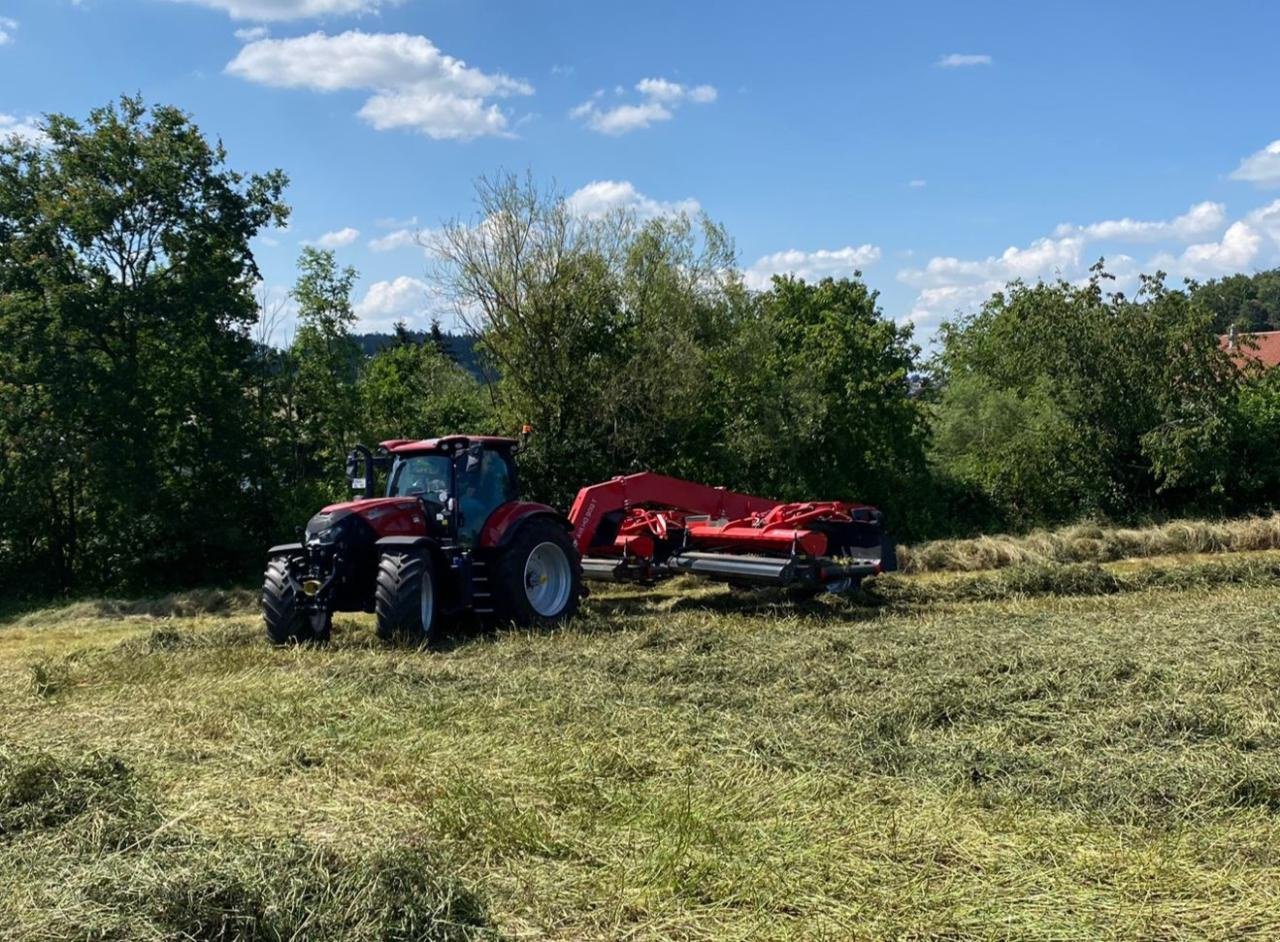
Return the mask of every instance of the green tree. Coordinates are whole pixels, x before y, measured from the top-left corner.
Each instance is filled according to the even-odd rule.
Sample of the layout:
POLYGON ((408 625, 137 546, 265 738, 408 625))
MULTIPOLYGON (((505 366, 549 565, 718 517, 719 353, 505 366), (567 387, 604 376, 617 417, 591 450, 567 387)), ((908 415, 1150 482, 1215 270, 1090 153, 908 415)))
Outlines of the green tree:
POLYGON ((46 118, 44 146, 12 138, 0 143, 0 533, 0 580, 25 587, 138 584, 207 579, 239 567, 245 547, 261 529, 256 429, 244 397, 254 367, 249 331, 257 316, 252 289, 259 275, 248 242, 261 228, 286 220, 283 173, 246 176, 226 168, 226 156, 181 111, 125 98, 78 121, 58 114, 46 118))
POLYGON ((1143 513, 1209 509, 1225 503, 1229 470, 1230 417, 1239 375, 1218 346, 1210 311, 1186 293, 1166 288, 1161 275, 1144 279, 1136 299, 1103 292, 1107 276, 1099 264, 1085 285, 1013 283, 990 299, 977 314, 944 326, 937 370, 942 389, 932 456, 942 472, 981 489, 1016 524, 1048 522, 1092 514, 1123 518, 1143 513))
POLYGON ((1224 335, 1233 327, 1242 332, 1260 332, 1280 329, 1280 268, 1249 274, 1236 274, 1192 285, 1190 291, 1195 300, 1211 312, 1214 331, 1224 335))
POLYGON ((926 415, 922 404, 910 395, 910 380, 919 350, 911 343, 911 329, 884 317, 877 306, 877 295, 856 277, 810 284, 790 277, 775 277, 771 288, 757 297, 754 318, 739 328, 737 355, 725 363, 730 408, 723 423, 724 463, 736 481, 762 492, 791 499, 840 498, 873 503, 889 511, 899 532, 910 528, 915 510, 913 499, 925 476, 926 415))
POLYGON ((365 364, 359 382, 358 399, 363 409, 362 423, 365 441, 373 442, 406 437, 416 438, 458 433, 492 433, 498 430, 491 403, 478 381, 441 353, 431 341, 417 343, 405 340, 380 351, 365 364))
POLYGON ((292 398, 296 409, 299 444, 303 465, 322 480, 333 476, 325 473, 339 467, 358 434, 360 414, 357 382, 363 357, 351 330, 357 319, 350 299, 358 276, 353 267, 339 268, 333 252, 305 247, 298 260, 299 276, 291 294, 297 305, 298 328, 288 354, 295 392, 292 398))

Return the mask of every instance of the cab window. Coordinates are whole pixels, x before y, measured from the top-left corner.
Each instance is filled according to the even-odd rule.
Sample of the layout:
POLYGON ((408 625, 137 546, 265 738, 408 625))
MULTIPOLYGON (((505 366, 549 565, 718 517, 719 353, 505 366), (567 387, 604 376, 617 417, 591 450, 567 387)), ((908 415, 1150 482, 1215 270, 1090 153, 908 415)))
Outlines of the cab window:
POLYGON ((449 495, 450 457, 443 455, 417 455, 400 460, 395 465, 388 485, 387 496, 420 496, 432 502, 443 504, 449 495))
POLYGON ((515 483, 509 459, 504 453, 484 448, 476 461, 475 456, 464 452, 457 460, 458 499, 461 518, 458 533, 460 541, 467 544, 474 543, 487 518, 497 507, 516 498, 515 483))

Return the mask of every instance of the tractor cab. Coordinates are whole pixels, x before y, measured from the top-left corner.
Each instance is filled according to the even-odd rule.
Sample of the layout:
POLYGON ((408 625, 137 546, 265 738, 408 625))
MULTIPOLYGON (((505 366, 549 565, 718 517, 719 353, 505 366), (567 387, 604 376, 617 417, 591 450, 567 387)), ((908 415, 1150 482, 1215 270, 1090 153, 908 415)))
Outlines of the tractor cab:
MULTIPOLYGON (((379 456, 384 454, 388 472, 385 496, 389 498, 417 497, 423 502, 429 515, 448 530, 448 534, 464 546, 474 546, 486 521, 499 507, 519 499, 514 457, 517 441, 509 438, 453 436, 442 439, 384 442, 379 448, 379 456)), ((367 491, 369 482, 353 475, 352 482, 367 491)))

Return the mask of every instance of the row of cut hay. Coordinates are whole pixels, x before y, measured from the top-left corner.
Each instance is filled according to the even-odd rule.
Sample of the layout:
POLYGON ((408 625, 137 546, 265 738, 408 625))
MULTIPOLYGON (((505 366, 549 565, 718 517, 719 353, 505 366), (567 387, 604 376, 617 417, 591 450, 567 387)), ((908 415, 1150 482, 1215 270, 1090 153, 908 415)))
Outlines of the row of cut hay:
POLYGON ((1122 528, 1083 523, 1056 530, 1037 530, 1023 536, 998 535, 959 540, 940 540, 899 548, 899 565, 905 573, 949 571, 968 572, 1017 566, 1091 562, 1102 563, 1126 559, 1169 555, 1244 552, 1280 549, 1280 513, 1270 515, 1220 521, 1186 520, 1140 528, 1122 528))
POLYGON ((214 838, 165 815, 142 780, 122 757, 106 754, 50 755, 0 742, 0 879, 8 890, 0 893, 0 942, 41 939, 236 940, 319 940, 323 942, 378 942, 391 939, 452 942, 493 937, 481 899, 463 887, 432 849, 413 838, 375 842, 362 849, 334 847, 297 837, 214 838))
POLYGON ((33 627, 82 619, 167 618, 193 618, 215 615, 241 614, 256 611, 260 594, 255 590, 246 588, 201 588, 141 599, 102 598, 73 601, 62 605, 37 609, 14 617, 6 623, 19 627, 33 627))
POLYGON ((1037 596, 1093 596, 1158 589, 1175 590, 1199 589, 1230 585, 1261 587, 1280 585, 1280 558, 1255 556, 1171 565, 1151 564, 1128 570, 1107 567, 1096 562, 1070 563, 1037 563, 1010 565, 998 571, 976 572, 939 580, 922 581, 895 574, 886 574, 867 580, 863 586, 865 596, 875 603, 917 605, 946 602, 996 601, 1037 596))

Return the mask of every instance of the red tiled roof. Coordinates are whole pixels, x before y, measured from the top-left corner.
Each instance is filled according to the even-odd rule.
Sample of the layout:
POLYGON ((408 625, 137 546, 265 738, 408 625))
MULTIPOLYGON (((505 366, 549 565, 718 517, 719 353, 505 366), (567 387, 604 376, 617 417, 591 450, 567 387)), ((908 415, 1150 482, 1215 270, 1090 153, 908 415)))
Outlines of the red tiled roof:
POLYGON ((1231 334, 1219 336, 1219 343, 1221 348, 1231 354, 1233 360, 1241 367, 1250 361, 1256 361, 1268 368, 1280 366, 1280 330, 1248 334, 1240 333, 1235 336, 1233 345, 1231 334))

